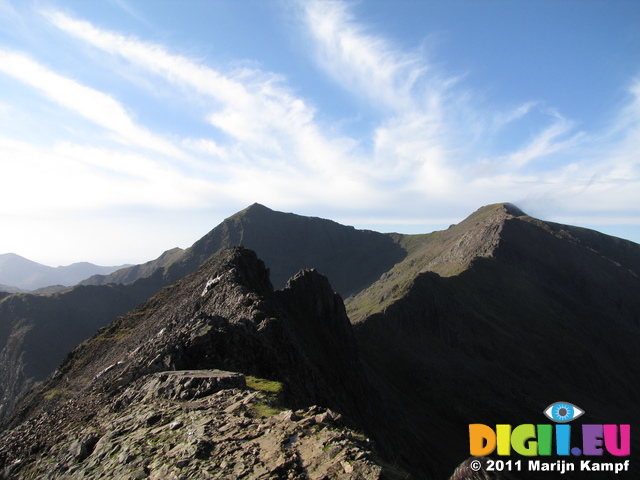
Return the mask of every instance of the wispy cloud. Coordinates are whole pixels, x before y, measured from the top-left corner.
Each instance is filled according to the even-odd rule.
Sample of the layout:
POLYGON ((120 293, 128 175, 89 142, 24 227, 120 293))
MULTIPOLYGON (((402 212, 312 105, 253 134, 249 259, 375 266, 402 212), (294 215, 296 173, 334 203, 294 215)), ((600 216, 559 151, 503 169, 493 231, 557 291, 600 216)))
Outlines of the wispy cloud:
POLYGON ((553 113, 555 122, 536 135, 531 141, 517 151, 507 156, 506 161, 509 167, 516 170, 525 167, 531 162, 537 159, 543 158, 571 147, 577 145, 584 136, 584 132, 572 133, 574 129, 573 123, 557 113, 553 113))
POLYGON ((303 21, 308 29, 319 66, 344 89, 365 98, 373 107, 382 111, 380 122, 372 132, 371 166, 377 187, 422 195, 426 198, 436 198, 450 186, 457 176, 453 170, 454 159, 450 154, 451 133, 447 127, 446 98, 456 79, 439 74, 418 51, 407 53, 384 38, 368 32, 352 15, 350 5, 343 2, 313 1, 300 3, 303 21))
POLYGON ((37 214, 65 211, 87 211, 117 206, 142 206, 168 209, 201 207, 204 194, 215 186, 201 179, 186 176, 169 166, 160 164, 155 160, 138 154, 126 153, 95 147, 85 147, 63 142, 52 147, 39 147, 0 136, 0 158, 11 160, 2 163, 0 212, 4 215, 37 214), (28 179, 28 183, 16 181, 16 179, 28 179))
POLYGON ((303 17, 316 46, 316 56, 319 63, 335 79, 354 93, 375 99, 379 106, 394 110, 410 108, 412 101, 412 90, 416 81, 428 67, 418 56, 403 53, 395 49, 385 40, 375 35, 367 34, 364 28, 356 22, 350 13, 348 5, 342 2, 326 2, 314 0, 302 3, 304 11, 303 17))
POLYGON ((39 90, 51 100, 116 134, 119 141, 164 153, 170 155, 180 156, 180 152, 173 145, 136 124, 123 106, 109 95, 83 85, 76 81, 65 77, 46 68, 23 54, 5 50, 0 50, 0 71, 13 77, 39 90))
POLYGON ((134 8, 130 3, 123 0, 107 0, 111 3, 115 5, 121 9, 129 15, 139 21, 145 24, 150 25, 146 18, 139 13, 139 11, 134 8))
MULTIPOLYGON (((47 12, 47 16, 53 24, 68 33, 98 48, 127 60, 137 67, 170 83, 200 95, 209 111, 204 120, 227 135, 227 141, 217 142, 210 139, 190 139, 185 141, 193 150, 228 159, 231 153, 241 163, 232 167, 242 171, 242 178, 272 179, 278 187, 283 184, 274 177, 291 179, 304 174, 327 186, 339 182, 355 187, 361 181, 364 172, 353 159, 354 141, 345 137, 327 137, 315 119, 315 110, 288 88, 281 76, 247 68, 223 73, 187 57, 169 52, 164 47, 97 28, 87 22, 77 20, 59 12, 47 12), (256 168, 256 176, 250 173, 251 168, 256 168), (274 172, 274 176, 267 175, 264 170, 274 172)), ((314 195, 311 187, 306 196, 314 195)))
MULTIPOLYGON (((420 51, 407 51, 371 31, 354 17, 351 3, 313 0, 298 5, 318 66, 342 88, 363 98, 380 112, 368 138, 350 138, 318 123, 315 107, 294 92, 283 76, 250 68, 217 70, 205 63, 168 50, 164 46, 106 30, 56 11, 44 13, 52 24, 76 38, 127 62, 145 74, 157 77, 186 93, 186 98, 199 97, 204 120, 225 137, 183 139, 180 145, 194 155, 217 160, 229 182, 218 187, 232 196, 247 190, 258 192, 264 185, 269 197, 295 204, 295 197, 303 201, 337 203, 336 198, 348 198, 352 204, 369 205, 372 212, 392 196, 407 199, 396 208, 418 211, 419 202, 463 202, 470 204, 523 198, 523 192, 536 197, 560 195, 586 198, 584 189, 609 188, 615 176, 629 178, 630 167, 623 171, 619 163, 602 176, 602 158, 618 149, 618 158, 633 151, 628 147, 604 141, 597 143, 592 135, 577 130, 575 122, 537 100, 525 100, 520 104, 503 110, 487 109, 462 84, 462 80, 434 68, 420 51), (478 149, 496 142, 504 132, 535 115, 536 121, 527 123, 528 137, 509 152, 478 149), (551 156, 562 157, 558 162, 541 162, 551 156), (328 188, 342 193, 326 198, 328 188), (587 146, 601 153, 585 155, 587 146)), ((627 133, 638 117, 635 103, 620 116, 627 133)), ((625 142, 632 145, 634 136, 627 135, 625 142)))

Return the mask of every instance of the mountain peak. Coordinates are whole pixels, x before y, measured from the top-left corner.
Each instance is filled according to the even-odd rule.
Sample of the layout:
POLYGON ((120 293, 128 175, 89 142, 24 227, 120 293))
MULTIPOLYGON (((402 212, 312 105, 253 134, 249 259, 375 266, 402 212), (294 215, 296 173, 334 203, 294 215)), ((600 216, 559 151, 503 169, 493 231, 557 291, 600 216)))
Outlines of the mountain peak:
POLYGON ((525 212, 515 205, 511 203, 504 203, 503 205, 507 213, 516 217, 524 216, 528 216, 525 212))
POLYGON ((492 204, 481 207, 460 223, 462 224, 471 221, 479 222, 480 221, 484 221, 489 218, 501 218, 501 219, 526 216, 528 215, 514 204, 507 202, 492 204))
POLYGON ((273 210, 261 204, 256 202, 247 207, 236 214, 236 215, 249 214, 259 214, 272 213, 273 210))

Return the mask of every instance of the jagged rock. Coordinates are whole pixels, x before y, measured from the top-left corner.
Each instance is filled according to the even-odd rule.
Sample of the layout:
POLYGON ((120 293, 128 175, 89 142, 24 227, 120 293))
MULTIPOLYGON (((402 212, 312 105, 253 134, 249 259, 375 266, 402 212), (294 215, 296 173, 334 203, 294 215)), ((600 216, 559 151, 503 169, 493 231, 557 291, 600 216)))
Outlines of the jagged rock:
MULTIPOLYGON (((70 447, 65 450, 65 440, 50 446, 47 452, 31 460, 28 471, 23 478, 100 479, 104 478, 155 479, 179 478, 190 479, 210 478, 227 480, 237 478, 252 480, 278 478, 303 479, 343 479, 378 480, 382 470, 374 461, 371 443, 347 429, 336 427, 333 420, 338 414, 316 407, 295 413, 291 411, 275 412, 263 417, 259 409, 270 401, 266 394, 246 389, 243 376, 232 372, 210 371, 166 372, 145 376, 121 394, 119 400, 129 406, 115 413, 105 406, 90 422, 78 440, 73 425, 69 426, 67 436, 70 447), (214 382, 216 387, 186 401, 170 389, 164 393, 152 394, 159 386, 169 384, 177 389, 194 379, 214 382)), ((10 477, 9 471, 5 469, 5 476, 10 477)))

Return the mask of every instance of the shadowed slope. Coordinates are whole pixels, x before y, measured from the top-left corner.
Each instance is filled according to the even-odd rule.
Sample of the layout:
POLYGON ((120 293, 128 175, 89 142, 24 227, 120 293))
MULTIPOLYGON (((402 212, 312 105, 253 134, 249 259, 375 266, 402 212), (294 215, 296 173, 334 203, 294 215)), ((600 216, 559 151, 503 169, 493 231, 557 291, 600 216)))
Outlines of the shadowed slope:
POLYGON ((468 425, 472 423, 497 424, 549 423, 541 411, 554 401, 570 401, 587 411, 581 423, 636 423, 640 418, 634 406, 640 398, 640 387, 635 379, 640 375, 640 299, 637 294, 640 289, 640 246, 588 230, 542 222, 499 205, 481 209, 465 221, 440 234, 441 245, 415 253, 379 281, 353 299, 349 309, 357 313, 356 335, 363 361, 380 374, 385 388, 393 393, 411 421, 405 428, 423 438, 419 448, 407 457, 414 460, 422 449, 440 460, 438 476, 443 477, 468 455, 468 425), (462 271, 456 275, 442 276, 428 269, 449 273, 457 261, 462 271), (467 252, 474 252, 465 268, 467 252))
POLYGON ((351 295, 377 280, 379 276, 405 257, 407 252, 389 235, 345 226, 329 220, 274 211, 259 204, 253 205, 227 219, 187 250, 182 258, 166 269, 170 278, 178 278, 195 269, 214 253, 223 248, 242 245, 255 251, 270 270, 272 282, 276 288, 281 288, 292 275, 304 268, 314 268, 331 279, 334 289, 344 297, 351 295))

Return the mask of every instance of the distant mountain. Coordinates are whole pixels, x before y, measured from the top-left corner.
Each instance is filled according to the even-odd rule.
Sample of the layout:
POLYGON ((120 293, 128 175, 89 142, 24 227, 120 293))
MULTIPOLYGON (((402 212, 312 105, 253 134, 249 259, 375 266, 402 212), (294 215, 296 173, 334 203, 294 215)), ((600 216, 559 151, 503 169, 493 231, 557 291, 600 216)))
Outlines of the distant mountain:
POLYGON ((1 284, 0 285, 0 293, 4 294, 21 293, 28 293, 28 291, 12 286, 1 284))
POLYGON ((31 291, 40 288, 54 285, 71 286, 93 275, 100 274, 108 274, 126 266, 100 266, 85 262, 74 263, 68 266, 51 267, 37 263, 15 254, 0 254, 0 283, 10 287, 16 287, 21 290, 31 291))
POLYGON ((118 269, 112 273, 106 274, 100 274, 94 275, 78 283, 81 285, 106 285, 112 283, 124 284, 131 283, 141 278, 145 278, 150 276, 158 270, 174 262, 182 256, 185 250, 178 248, 174 248, 164 252, 161 256, 156 259, 143 264, 130 266, 118 269))
POLYGON ((228 218, 192 246, 175 262, 166 268, 170 278, 181 278, 197 269, 217 251, 239 245, 254 250, 270 270, 271 280, 276 288, 282 288, 290 277, 303 268, 314 268, 332 280, 333 288, 344 297, 351 295, 374 282, 385 272, 407 255, 406 248, 398 242, 402 236, 357 229, 324 219, 274 211, 257 203, 228 218))
MULTIPOLYGON (((87 466, 69 457, 70 441, 82 434, 106 445, 97 452, 117 451, 117 436, 102 419, 126 410, 128 390, 151 380, 145 375, 164 370, 218 369, 233 370, 282 382, 285 407, 294 409, 320 405, 344 414, 350 424, 374 440, 378 453, 390 464, 412 473, 415 479, 443 479, 469 454, 468 426, 472 423, 519 425, 549 423, 542 411, 554 401, 570 401, 586 411, 580 422, 595 424, 640 424, 640 383, 640 245, 586 229, 537 220, 510 204, 487 205, 447 230, 421 235, 382 234, 356 230, 330 221, 277 212, 256 204, 229 218, 163 268, 126 285, 86 286, 50 296, 12 295, 0 300, 0 337, 3 383, 16 365, 22 365, 23 378, 15 380, 4 404, 7 410, 21 386, 41 380, 44 372, 29 372, 34 360, 53 346, 59 317, 47 313, 56 309, 99 324, 95 305, 113 306, 113 311, 127 307, 107 300, 108 293, 127 296, 129 303, 164 285, 171 285, 130 313, 120 317, 70 354, 54 375, 30 393, 6 419, 0 445, 0 469, 49 473, 49 452, 66 468, 87 470, 87 466), (251 245, 257 255, 244 248, 226 249, 229 244, 251 245), (347 324, 344 305, 332 288, 346 297, 347 324), (291 281, 282 280, 291 271, 291 281)), ((207 458, 224 463, 223 452, 206 440, 207 458)), ((170 428, 169 410, 157 405, 163 428, 170 428)), ((632 465, 630 472, 622 472, 615 478, 638 478, 638 469, 632 465)), ((640 453, 638 439, 632 438, 632 459, 640 453)), ((572 479, 592 478, 592 472, 574 472, 572 479)), ((518 472, 518 478, 538 478, 536 473, 518 472)), ((99 453, 89 464, 99 465, 99 453)))

